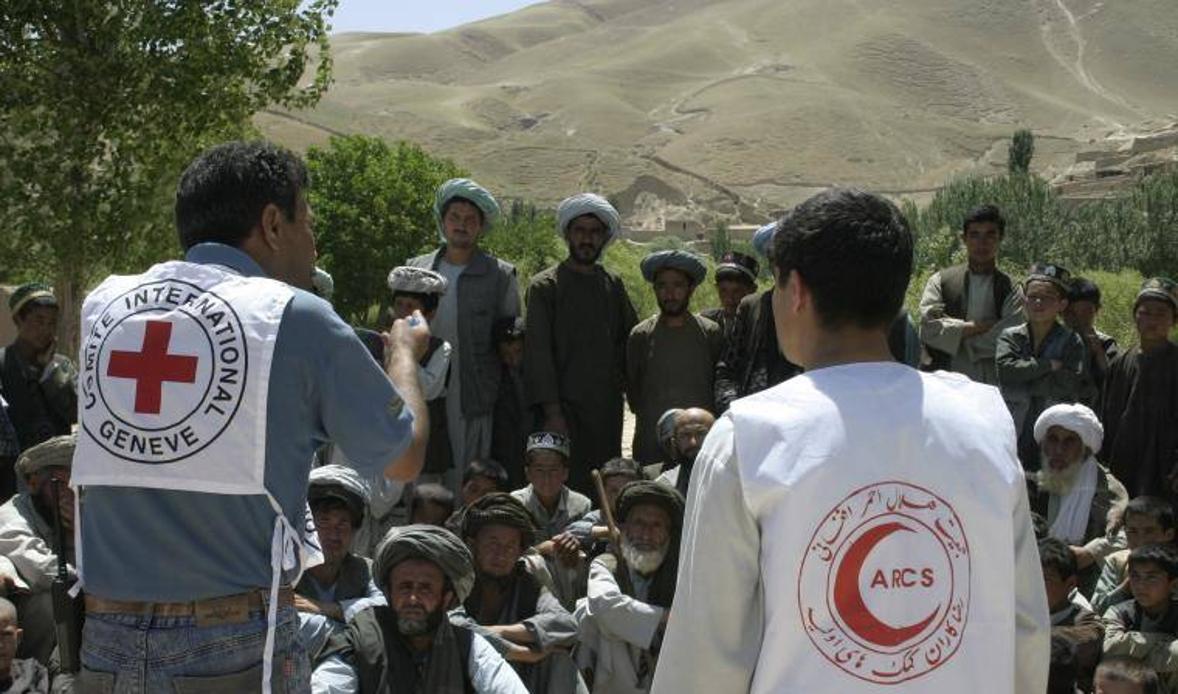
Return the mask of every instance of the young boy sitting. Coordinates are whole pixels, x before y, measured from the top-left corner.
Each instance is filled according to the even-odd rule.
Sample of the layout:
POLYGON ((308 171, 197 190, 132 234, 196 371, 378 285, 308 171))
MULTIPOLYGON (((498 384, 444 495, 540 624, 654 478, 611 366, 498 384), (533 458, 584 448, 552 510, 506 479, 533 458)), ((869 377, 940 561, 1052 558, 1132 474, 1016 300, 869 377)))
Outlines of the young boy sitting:
POLYGON ((1178 584, 1178 551, 1167 545, 1148 545, 1132 550, 1128 560, 1129 582, 1132 598, 1109 609, 1104 615, 1105 633, 1103 650, 1106 656, 1127 656, 1140 661, 1154 669, 1171 692, 1178 683, 1178 664, 1172 654, 1178 632, 1178 604, 1171 593, 1178 584))
POLYGON ((1126 540, 1127 549, 1111 554, 1104 560, 1102 570, 1091 600, 1093 610, 1102 615, 1108 608, 1131 598, 1129 591, 1126 566, 1130 552, 1139 547, 1154 544, 1174 544, 1176 537, 1175 515, 1172 505, 1163 498, 1149 496, 1141 496, 1130 500, 1122 514, 1122 526, 1126 540))
POLYGON ((1039 553, 1052 625, 1051 636, 1065 638, 1073 648, 1077 681, 1085 691, 1090 691, 1093 672, 1100 658, 1104 631, 1101 619, 1078 600, 1073 600, 1078 581, 1077 558, 1068 544, 1055 538, 1046 538, 1039 542, 1039 553))
POLYGON ((468 506, 484 496, 494 492, 508 492, 509 477, 505 468, 497 460, 487 459, 477 459, 470 462, 462 476, 462 484, 460 490, 461 503, 463 507, 468 506))
POLYGON ((424 524, 445 527, 446 522, 452 515, 456 508, 454 495, 447 487, 434 483, 413 485, 409 513, 409 523, 414 524, 424 524))
POLYGON ((1034 425, 1042 411, 1054 404, 1078 402, 1086 386, 1085 368, 1087 352, 1082 339, 1057 319, 1066 306, 1070 287, 1070 272, 1055 264, 1034 264, 1024 284, 1026 323, 1005 329, 998 338, 995 358, 1001 392, 1012 414, 1018 436, 1019 459, 1028 471, 1038 470, 1040 463, 1039 449, 1033 434, 1034 425))
POLYGON ((49 692, 50 677, 46 668, 34 659, 16 659, 16 653, 23 632, 18 626, 17 612, 15 606, 7 599, 0 597, 0 692, 49 692))
POLYGON ((592 506, 591 501, 583 495, 568 488, 570 442, 566 436, 552 432, 537 432, 528 437, 525 456, 525 474, 529 483, 526 487, 513 491, 512 495, 522 502, 532 515, 537 527, 536 540, 541 543, 561 534, 567 525, 588 513, 592 506))
POLYGON ((1138 661, 1123 657, 1114 657, 1103 660, 1096 670, 1095 681, 1095 694, 1160 694, 1161 690, 1158 676, 1153 670, 1138 661))

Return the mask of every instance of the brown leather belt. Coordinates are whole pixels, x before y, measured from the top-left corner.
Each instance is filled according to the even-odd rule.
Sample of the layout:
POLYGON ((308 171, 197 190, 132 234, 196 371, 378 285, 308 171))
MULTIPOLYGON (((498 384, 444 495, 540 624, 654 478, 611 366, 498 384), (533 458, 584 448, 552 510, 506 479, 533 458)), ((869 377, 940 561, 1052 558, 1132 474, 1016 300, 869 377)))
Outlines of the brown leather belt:
MULTIPOLYGON (((85 596, 85 607, 88 614, 104 614, 165 617, 195 617, 198 627, 238 624, 249 621, 251 613, 265 610, 269 592, 260 589, 243 593, 196 601, 182 602, 155 602, 110 600, 91 595, 85 596)), ((278 590, 278 607, 290 607, 294 604, 292 587, 286 586, 278 590)))

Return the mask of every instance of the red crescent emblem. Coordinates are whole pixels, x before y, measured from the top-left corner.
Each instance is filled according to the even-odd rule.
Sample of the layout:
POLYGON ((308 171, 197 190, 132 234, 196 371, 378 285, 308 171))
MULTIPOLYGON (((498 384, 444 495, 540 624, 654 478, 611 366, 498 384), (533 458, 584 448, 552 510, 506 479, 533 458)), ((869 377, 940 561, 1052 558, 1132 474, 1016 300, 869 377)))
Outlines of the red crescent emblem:
POLYGON ((845 554, 842 563, 837 572, 833 592, 834 603, 839 615, 847 626, 858 635, 870 642, 885 647, 894 647, 911 639, 926 629, 936 617, 938 610, 934 609, 927 617, 918 623, 899 628, 890 626, 877 618, 866 605, 859 587, 859 580, 863 565, 871 551, 882 541, 894 533, 903 531, 909 533, 915 531, 897 522, 891 522, 872 528, 855 540, 845 554))

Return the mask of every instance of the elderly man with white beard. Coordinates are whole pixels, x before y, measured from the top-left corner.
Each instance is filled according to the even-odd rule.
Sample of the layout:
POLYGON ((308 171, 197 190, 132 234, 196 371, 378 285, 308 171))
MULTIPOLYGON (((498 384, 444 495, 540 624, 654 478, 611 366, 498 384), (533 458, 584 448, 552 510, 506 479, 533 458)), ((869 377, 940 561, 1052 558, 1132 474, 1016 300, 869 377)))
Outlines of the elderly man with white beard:
POLYGON ((1093 411, 1081 404, 1059 404, 1046 409, 1035 422, 1034 435, 1042 456, 1041 469, 1027 478, 1031 510, 1047 519, 1049 535, 1069 544, 1075 553, 1080 570, 1081 586, 1090 589, 1095 578, 1094 566, 1098 561, 1124 546, 1123 540, 1109 532, 1115 524, 1110 521, 1110 512, 1116 517, 1128 502, 1128 494, 1125 488, 1094 456, 1101 449, 1103 427, 1093 411))
POLYGON ((590 567, 587 597, 578 602, 576 614, 581 633, 581 648, 578 652, 578 661, 594 694, 638 694, 650 691, 677 580, 678 554, 684 507, 683 498, 673 487, 645 480, 629 483, 620 493, 616 503, 620 535, 611 552, 595 558, 590 567))

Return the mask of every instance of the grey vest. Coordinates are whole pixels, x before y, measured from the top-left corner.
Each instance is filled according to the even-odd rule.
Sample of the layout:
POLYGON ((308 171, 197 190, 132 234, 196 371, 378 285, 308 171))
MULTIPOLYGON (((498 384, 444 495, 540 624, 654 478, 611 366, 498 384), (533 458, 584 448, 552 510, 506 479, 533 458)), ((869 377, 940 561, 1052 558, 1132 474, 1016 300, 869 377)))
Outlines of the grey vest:
MULTIPOLYGON (((968 279, 969 272, 968 264, 960 264, 940 271, 940 287, 946 316, 962 320, 966 319, 966 307, 968 303, 969 284, 968 279)), ((1000 319, 1004 303, 1014 289, 1011 277, 996 268, 994 274, 994 299, 996 314, 995 319, 1000 319)), ((953 355, 926 345, 932 361, 927 370, 949 370, 953 355)))
MULTIPOLYGON (((509 290, 510 280, 516 273, 514 266, 478 249, 458 279, 457 294, 459 341, 456 353, 460 377, 462 410, 464 416, 491 415, 497 397, 501 374, 501 367, 493 335, 495 321, 506 316, 500 314, 505 293, 509 290)), ((444 246, 431 253, 410 259, 408 265, 436 270, 444 256, 444 246)))

